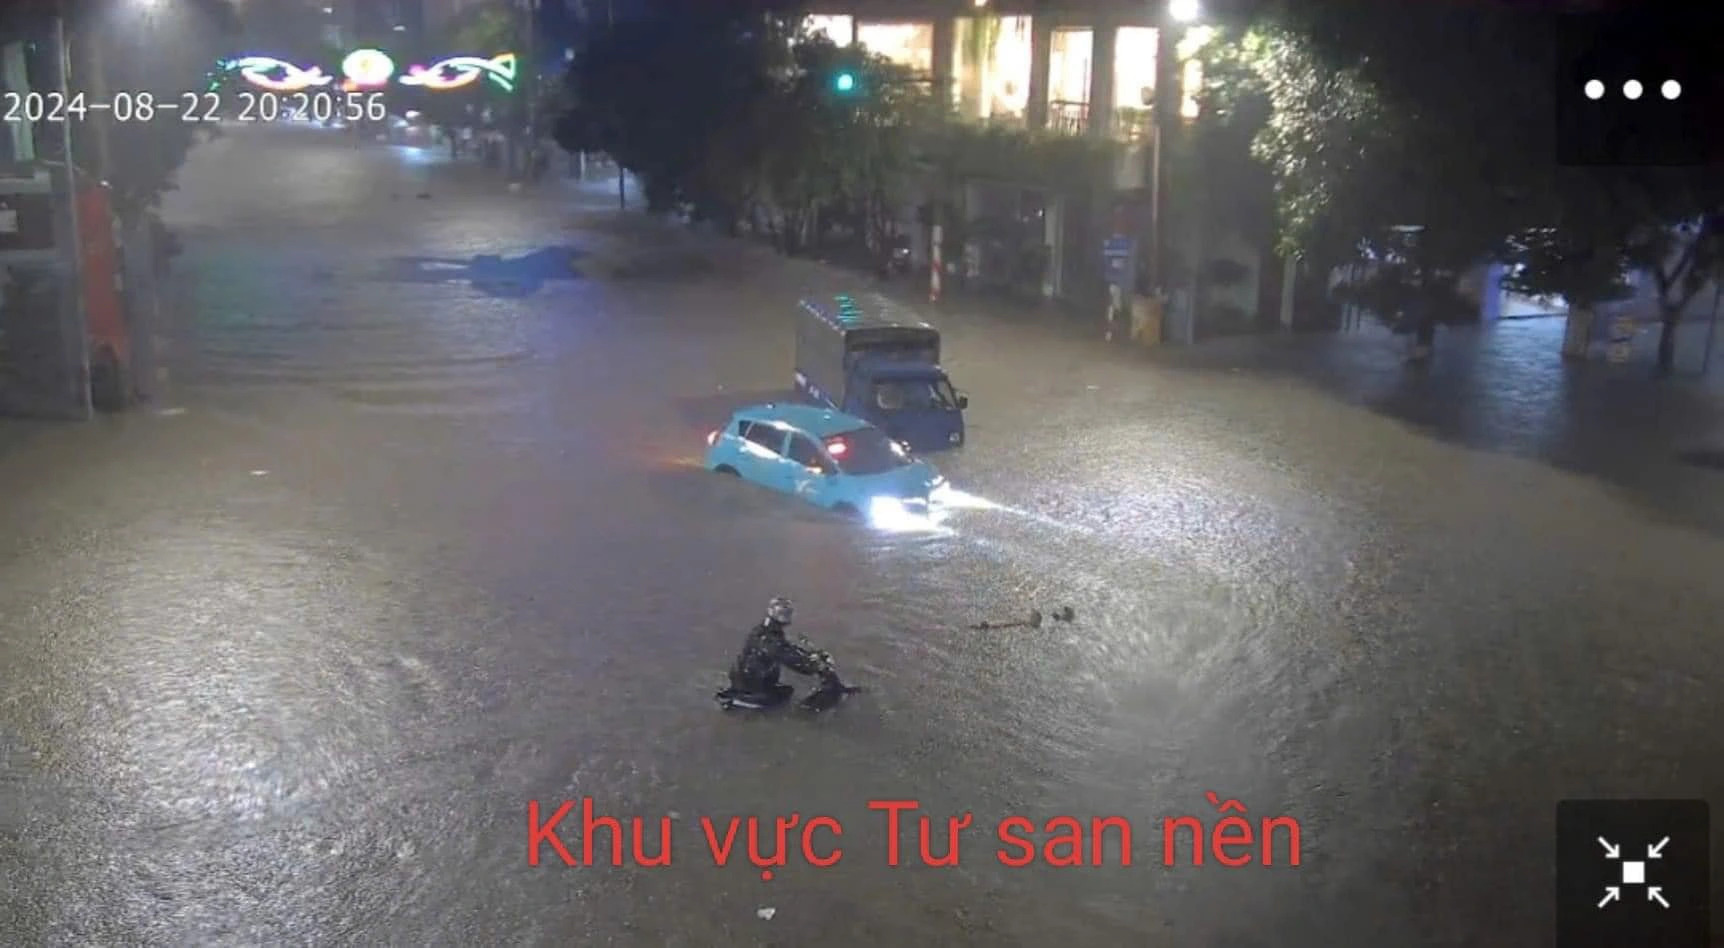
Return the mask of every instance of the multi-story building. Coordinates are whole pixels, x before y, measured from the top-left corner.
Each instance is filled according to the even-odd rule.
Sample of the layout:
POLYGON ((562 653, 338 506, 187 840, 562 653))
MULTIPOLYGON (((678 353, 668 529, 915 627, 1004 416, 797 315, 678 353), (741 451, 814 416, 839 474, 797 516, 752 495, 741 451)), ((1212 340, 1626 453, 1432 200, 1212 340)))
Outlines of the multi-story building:
MULTIPOLYGON (((958 213, 977 225, 1017 232, 1017 243, 1040 243, 1040 274, 1004 276, 986 246, 1009 244, 1009 240, 979 238, 964 248, 963 269, 980 282, 1028 283, 1047 297, 1094 299, 1101 294, 1102 242, 1116 232, 1139 238, 1140 249, 1158 241, 1179 245, 1185 235, 1159 233, 1154 217, 1162 205, 1153 188, 1155 114, 1159 107, 1165 120, 1194 118, 1203 76, 1192 53, 1211 37, 1200 21, 1176 24, 1163 0, 816 0, 810 25, 842 44, 853 42, 928 76, 963 119, 1060 135, 1089 136, 1117 143, 1114 173, 1100 181, 1005 181, 978 176, 962 182, 958 213)), ((1211 304, 1255 317, 1266 294, 1277 295, 1280 268, 1260 268, 1265 254, 1229 234, 1204 234, 1202 248, 1185 248, 1208 260, 1226 258, 1250 269, 1227 290, 1213 290, 1211 304)), ((926 212, 921 227, 910 227, 926 255, 926 212)))

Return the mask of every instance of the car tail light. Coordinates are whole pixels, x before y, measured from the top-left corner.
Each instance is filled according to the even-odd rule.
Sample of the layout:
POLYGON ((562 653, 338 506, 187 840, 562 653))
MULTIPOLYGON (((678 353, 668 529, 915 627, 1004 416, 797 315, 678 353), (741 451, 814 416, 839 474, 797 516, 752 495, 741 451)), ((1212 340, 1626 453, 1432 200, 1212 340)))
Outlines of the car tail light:
POLYGON ((841 439, 835 439, 827 442, 826 446, 829 453, 835 458, 843 456, 848 451, 848 446, 846 442, 841 439))
POLYGON ((720 434, 719 430, 715 430, 710 432, 706 439, 709 446, 714 446, 720 434))

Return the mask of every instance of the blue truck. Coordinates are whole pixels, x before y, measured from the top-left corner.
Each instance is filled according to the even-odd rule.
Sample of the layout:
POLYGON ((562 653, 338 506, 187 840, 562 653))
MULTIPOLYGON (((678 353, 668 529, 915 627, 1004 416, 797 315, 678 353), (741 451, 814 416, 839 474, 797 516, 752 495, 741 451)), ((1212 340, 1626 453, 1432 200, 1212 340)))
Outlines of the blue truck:
POLYGON ((926 323, 893 319, 886 304, 876 304, 871 314, 849 295, 825 299, 802 299, 797 318, 794 377, 797 391, 817 403, 868 420, 914 450, 928 452, 961 446, 965 440, 964 410, 968 407, 968 397, 955 390, 940 364, 941 338, 939 331, 926 323))

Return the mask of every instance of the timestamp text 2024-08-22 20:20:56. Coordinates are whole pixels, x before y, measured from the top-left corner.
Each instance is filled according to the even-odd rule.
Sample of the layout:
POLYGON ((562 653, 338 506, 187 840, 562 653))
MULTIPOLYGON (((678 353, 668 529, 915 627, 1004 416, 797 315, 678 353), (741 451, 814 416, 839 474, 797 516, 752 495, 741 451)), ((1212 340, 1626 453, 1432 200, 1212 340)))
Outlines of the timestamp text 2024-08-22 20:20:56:
POLYGON ((9 92, 0 93, 0 114, 7 123, 74 122, 100 117, 123 123, 168 120, 193 123, 222 121, 253 122, 296 120, 358 122, 384 120, 389 112, 382 92, 300 92, 292 93, 191 91, 168 95, 145 92, 117 91, 104 98, 94 98, 83 92, 9 92))

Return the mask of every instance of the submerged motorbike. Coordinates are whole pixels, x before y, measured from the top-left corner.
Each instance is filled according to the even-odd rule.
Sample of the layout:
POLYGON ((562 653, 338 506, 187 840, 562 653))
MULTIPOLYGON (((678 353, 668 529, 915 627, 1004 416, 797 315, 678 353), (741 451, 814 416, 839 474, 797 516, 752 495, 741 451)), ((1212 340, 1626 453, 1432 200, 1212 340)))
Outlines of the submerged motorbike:
MULTIPOLYGON (((819 666, 819 684, 795 705, 798 710, 809 713, 818 713, 836 708, 847 696, 859 693, 864 689, 846 684, 841 678, 829 653, 814 650, 812 654, 819 666)), ((739 692, 732 688, 724 688, 715 693, 714 698, 722 710, 765 712, 774 711, 789 705, 794 694, 793 686, 780 684, 775 691, 765 695, 739 692)))

